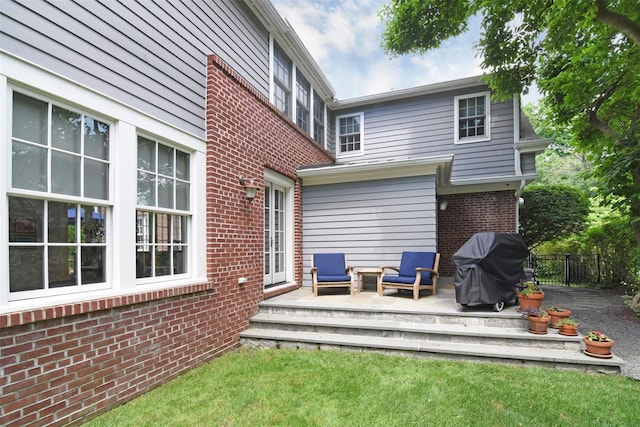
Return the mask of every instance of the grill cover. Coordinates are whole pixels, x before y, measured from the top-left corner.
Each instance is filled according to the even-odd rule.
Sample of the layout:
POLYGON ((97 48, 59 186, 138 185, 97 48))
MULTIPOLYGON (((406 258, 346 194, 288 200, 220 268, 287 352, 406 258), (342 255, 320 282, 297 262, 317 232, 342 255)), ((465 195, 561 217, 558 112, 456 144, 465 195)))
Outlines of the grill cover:
POLYGON ((512 286, 524 276, 523 262, 529 254, 529 250, 518 233, 505 233, 483 232, 474 234, 453 256, 453 261, 456 266, 454 282, 457 302, 461 304, 492 304, 515 301, 516 295, 512 286))

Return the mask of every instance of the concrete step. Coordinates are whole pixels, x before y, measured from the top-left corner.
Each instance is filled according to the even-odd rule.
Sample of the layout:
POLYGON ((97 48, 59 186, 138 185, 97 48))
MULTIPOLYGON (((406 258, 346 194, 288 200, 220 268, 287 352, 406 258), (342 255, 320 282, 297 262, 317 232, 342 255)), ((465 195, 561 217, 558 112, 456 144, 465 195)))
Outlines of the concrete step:
POLYGON ((250 319, 250 328, 240 334, 241 344, 247 346, 282 348, 331 349, 350 351, 368 351, 424 358, 438 358, 474 361, 486 361, 519 365, 544 366, 554 368, 619 374, 624 363, 617 355, 609 359, 594 358, 583 354, 582 336, 565 338, 552 328, 545 336, 528 333, 528 323, 513 305, 498 313, 486 307, 461 308, 444 292, 437 297, 418 301, 372 295, 338 296, 327 298, 315 298, 301 290, 296 294, 261 301, 260 312, 250 319))
POLYGON ((541 336, 532 334, 526 331, 526 320, 520 319, 520 327, 516 328, 476 326, 448 323, 423 323, 401 320, 359 319, 361 318, 303 316, 283 314, 260 313, 250 319, 252 328, 305 332, 328 333, 363 336, 426 340, 434 342, 443 342, 497 345, 519 347, 539 347, 543 344, 545 348, 554 349, 580 351, 581 337, 569 337, 558 334, 557 330, 550 329, 548 334, 541 336))
POLYGON ((610 359, 598 359, 584 355, 581 351, 479 344, 434 341, 426 340, 313 332, 284 330, 263 329, 251 327, 240 335, 242 345, 250 347, 285 348, 355 351, 370 351, 393 355, 401 355, 422 358, 441 358, 468 361, 478 361, 533 366, 542 366, 557 369, 565 369, 612 374, 619 374, 623 361, 615 355, 610 359))
POLYGON ((523 317, 512 308, 502 312, 465 310, 457 311, 445 308, 436 307, 426 310, 407 307, 392 307, 351 304, 344 304, 331 306, 321 303, 293 302, 273 300, 265 300, 260 305, 260 312, 268 314, 283 314, 301 317, 318 317, 360 319, 367 320, 373 319, 380 320, 402 320, 428 324, 450 324, 479 327, 496 327, 519 328, 523 326, 523 317))

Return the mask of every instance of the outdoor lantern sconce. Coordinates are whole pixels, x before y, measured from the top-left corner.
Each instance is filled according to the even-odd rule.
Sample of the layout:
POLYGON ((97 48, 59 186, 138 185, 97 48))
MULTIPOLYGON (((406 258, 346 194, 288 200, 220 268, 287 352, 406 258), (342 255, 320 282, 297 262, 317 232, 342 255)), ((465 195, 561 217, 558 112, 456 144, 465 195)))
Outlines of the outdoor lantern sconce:
POLYGON ((239 178, 239 180, 240 184, 245 188, 246 193, 246 197, 248 201, 252 201, 256 196, 259 188, 257 184, 255 184, 255 180, 252 178, 248 178, 243 177, 239 178))
POLYGON ((448 200, 444 199, 440 202, 439 207, 439 209, 442 211, 446 210, 447 206, 447 201, 448 200))

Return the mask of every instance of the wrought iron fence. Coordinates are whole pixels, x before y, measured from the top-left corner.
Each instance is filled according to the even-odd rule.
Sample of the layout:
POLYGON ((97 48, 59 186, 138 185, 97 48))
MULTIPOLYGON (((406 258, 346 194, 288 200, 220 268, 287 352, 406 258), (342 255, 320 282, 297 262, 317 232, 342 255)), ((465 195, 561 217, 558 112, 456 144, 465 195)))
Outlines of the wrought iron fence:
POLYGON ((536 279, 542 284, 554 285, 589 284, 596 284, 601 283, 602 278, 601 263, 601 259, 600 255, 595 255, 589 256, 565 254, 567 255, 535 255, 531 254, 528 259, 528 263, 527 267, 533 268, 536 279))

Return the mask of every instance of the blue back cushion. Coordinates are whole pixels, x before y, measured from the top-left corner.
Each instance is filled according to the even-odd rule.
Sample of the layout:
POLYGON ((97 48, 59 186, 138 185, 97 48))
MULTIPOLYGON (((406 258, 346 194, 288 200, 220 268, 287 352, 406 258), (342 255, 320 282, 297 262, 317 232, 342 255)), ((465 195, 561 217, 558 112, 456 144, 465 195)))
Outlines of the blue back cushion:
MULTIPOLYGON (((407 276, 416 277, 416 268, 420 267, 433 269, 435 261, 435 252, 403 252, 400 265, 399 276, 407 276)), ((431 272, 422 272, 422 281, 431 278, 431 272)))
POLYGON ((342 276, 346 274, 345 255, 342 253, 330 253, 326 254, 314 254, 314 265, 317 269, 318 275, 327 276, 342 276))

